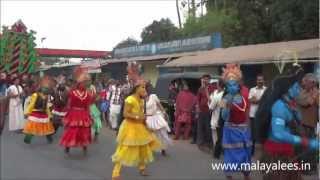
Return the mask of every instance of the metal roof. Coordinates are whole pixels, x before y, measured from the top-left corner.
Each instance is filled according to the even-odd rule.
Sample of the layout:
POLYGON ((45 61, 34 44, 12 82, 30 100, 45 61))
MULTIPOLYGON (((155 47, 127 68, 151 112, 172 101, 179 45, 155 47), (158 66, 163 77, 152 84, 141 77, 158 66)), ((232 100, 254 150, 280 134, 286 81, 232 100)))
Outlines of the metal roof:
POLYGON ((263 44, 240 46, 225 48, 214 49, 209 51, 205 51, 201 53, 193 55, 184 56, 168 62, 159 67, 180 67, 201 66, 214 65, 230 63, 249 64, 260 64, 273 63, 279 61, 280 56, 283 61, 292 61, 295 53, 297 55, 298 59, 302 59, 314 61, 319 61, 319 39, 310 39, 308 40, 304 40, 283 42, 279 42, 263 44))
POLYGON ((165 60, 169 58, 175 58, 184 56, 195 55, 200 53, 204 51, 196 51, 194 52, 186 52, 182 53, 166 54, 157 55, 149 56, 143 56, 127 58, 121 58, 117 59, 117 58, 112 59, 108 59, 104 61, 103 60, 103 65, 105 65, 111 63, 120 63, 132 61, 148 61, 161 60, 165 60))
POLYGON ((40 56, 45 57, 70 57, 89 58, 105 58, 109 55, 111 55, 111 52, 109 51, 104 51, 86 50, 81 50, 63 49, 56 49, 40 48, 36 48, 37 51, 40 56))

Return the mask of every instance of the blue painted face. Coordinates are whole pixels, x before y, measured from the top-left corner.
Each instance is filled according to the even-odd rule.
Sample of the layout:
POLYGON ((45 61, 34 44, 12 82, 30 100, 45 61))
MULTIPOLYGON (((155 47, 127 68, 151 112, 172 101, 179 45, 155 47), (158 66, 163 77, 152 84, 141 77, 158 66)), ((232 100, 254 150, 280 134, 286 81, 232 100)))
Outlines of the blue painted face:
POLYGON ((228 80, 226 84, 227 92, 233 95, 237 94, 239 92, 240 88, 239 83, 237 81, 233 80, 228 80))
POLYGON ((298 97, 299 96, 301 91, 301 87, 297 81, 296 83, 295 83, 289 88, 288 93, 290 97, 294 99, 298 97))

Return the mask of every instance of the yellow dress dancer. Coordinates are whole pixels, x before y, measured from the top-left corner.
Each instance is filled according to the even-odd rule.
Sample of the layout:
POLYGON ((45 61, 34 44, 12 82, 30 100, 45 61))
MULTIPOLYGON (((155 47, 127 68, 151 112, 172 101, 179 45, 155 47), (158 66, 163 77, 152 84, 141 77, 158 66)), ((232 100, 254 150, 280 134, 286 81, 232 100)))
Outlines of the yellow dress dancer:
POLYGON ((50 144, 53 140, 51 135, 55 132, 52 122, 50 121, 51 115, 48 105, 48 98, 49 90, 52 85, 49 83, 52 83, 50 79, 46 76, 41 80, 40 84, 40 88, 41 87, 38 92, 32 94, 31 98, 30 103, 29 103, 25 113, 28 117, 23 132, 25 135, 24 142, 28 144, 30 144, 33 136, 46 136, 47 139, 50 144))
POLYGON ((112 180, 118 180, 120 177, 120 173, 122 165, 127 166, 133 166, 138 167, 141 175, 146 176, 145 168, 147 164, 153 161, 153 151, 161 150, 161 145, 153 133, 147 129, 145 121, 146 119, 144 112, 144 102, 143 98, 146 94, 145 85, 144 81, 138 81, 132 91, 131 95, 126 98, 124 106, 124 120, 121 125, 119 131, 117 138, 117 142, 118 144, 115 152, 112 157, 112 161, 115 163, 114 168, 112 174, 112 180))

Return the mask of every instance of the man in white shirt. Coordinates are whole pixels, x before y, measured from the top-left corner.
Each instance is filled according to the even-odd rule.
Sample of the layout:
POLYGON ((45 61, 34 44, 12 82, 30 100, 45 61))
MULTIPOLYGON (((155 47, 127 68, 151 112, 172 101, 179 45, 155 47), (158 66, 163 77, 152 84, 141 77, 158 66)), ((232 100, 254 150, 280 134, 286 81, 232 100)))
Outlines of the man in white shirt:
POLYGON ((118 120, 120 113, 121 109, 122 97, 122 90, 119 82, 118 81, 113 85, 112 85, 108 95, 108 98, 110 102, 110 108, 109 121, 112 129, 116 129, 118 125, 118 120))
POLYGON ((258 124, 259 119, 255 119, 255 115, 258 108, 259 103, 262 96, 266 89, 266 88, 264 85, 264 79, 263 75, 258 75, 256 81, 257 86, 254 87, 250 89, 249 93, 250 109, 249 113, 251 125, 252 138, 253 146, 252 151, 252 155, 254 154, 255 148, 255 143, 258 137, 257 136, 257 130, 258 124))

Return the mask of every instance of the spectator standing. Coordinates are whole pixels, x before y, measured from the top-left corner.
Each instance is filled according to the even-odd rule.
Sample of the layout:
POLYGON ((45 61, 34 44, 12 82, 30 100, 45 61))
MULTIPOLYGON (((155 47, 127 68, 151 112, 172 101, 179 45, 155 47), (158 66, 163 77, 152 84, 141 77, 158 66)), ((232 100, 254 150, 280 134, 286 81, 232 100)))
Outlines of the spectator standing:
POLYGON ((129 96, 133 88, 134 84, 134 82, 130 79, 129 81, 127 78, 127 82, 122 85, 121 89, 122 95, 122 99, 121 103, 120 114, 118 120, 118 125, 117 130, 118 130, 124 118, 123 115, 124 107, 124 103, 125 99, 129 96))
POLYGON ((25 123, 23 110, 22 103, 23 90, 21 86, 20 85, 20 81, 17 75, 12 75, 12 80, 13 84, 8 88, 7 93, 9 97, 9 130, 12 131, 19 131, 23 129, 25 123))
POLYGON ((106 124, 107 127, 110 127, 109 120, 108 121, 109 117, 109 113, 110 103, 108 99, 107 99, 109 91, 109 83, 105 81, 104 82, 104 86, 102 90, 99 94, 100 98, 100 110, 102 114, 102 119, 106 124))
POLYGON ((221 139, 218 140, 220 131, 222 127, 219 127, 220 111, 221 109, 220 104, 224 94, 224 84, 222 79, 220 79, 217 85, 217 89, 214 92, 210 94, 209 103, 209 108, 212 112, 211 119, 210 123, 212 131, 212 138, 214 147, 219 144, 217 142, 221 143, 221 139))
POLYGON ((0 133, 1 135, 4 125, 5 119, 5 115, 7 111, 6 109, 7 105, 7 99, 6 90, 8 86, 7 82, 7 78, 6 73, 1 73, 0 76, 0 133))
POLYGON ((109 95, 110 105, 110 112, 109 119, 112 129, 116 129, 118 126, 118 120, 120 113, 121 109, 122 95, 121 87, 119 81, 117 81, 111 88, 109 95))
MULTIPOLYGON (((301 113, 302 117, 302 133, 308 138, 313 138, 317 137, 316 134, 316 130, 317 124, 319 121, 319 116, 318 112, 319 108, 319 89, 317 85, 318 84, 318 80, 316 76, 312 73, 308 73, 303 77, 302 82, 302 90, 300 95, 297 101, 298 107, 301 113)), ((316 171, 318 162, 317 154, 318 153, 309 151, 303 156, 301 156, 300 160, 311 164, 311 171, 306 173, 318 172, 316 171)), ((303 152, 305 152, 301 149, 297 151, 303 152)))
POLYGON ((258 108, 258 103, 259 105, 260 100, 266 89, 266 88, 264 85, 264 78, 262 75, 258 75, 256 79, 256 86, 250 89, 249 94, 250 109, 249 114, 251 125, 252 140, 253 144, 252 151, 252 155, 254 154, 255 150, 255 143, 258 142, 259 142, 257 138, 257 131, 258 127, 259 119, 255 117, 256 112, 258 108))
POLYGON ((169 87, 168 91, 169 89, 168 104, 168 108, 169 122, 169 126, 172 130, 174 126, 175 116, 174 117, 176 102, 176 98, 178 93, 178 89, 176 87, 174 82, 171 82, 169 86, 169 87))
POLYGON ((0 76, 0 96, 5 96, 6 94, 6 89, 8 88, 7 77, 6 73, 1 73, 0 76))
POLYGON ((196 102, 196 98, 190 90, 186 83, 184 83, 183 90, 180 91, 177 96, 176 103, 176 107, 175 118, 176 116, 175 123, 175 140, 178 140, 180 136, 182 126, 184 126, 184 139, 188 139, 190 135, 191 129, 192 128, 193 114, 196 102))
POLYGON ((307 136, 315 136, 315 131, 316 125, 319 119, 318 115, 319 97, 319 90, 317 86, 318 80, 316 76, 310 73, 307 73, 302 80, 302 88, 303 88, 300 96, 298 99, 299 108, 301 112, 303 118, 302 119, 302 124, 304 131, 307 136))
POLYGON ((199 146, 199 148, 203 150, 206 145, 209 148, 211 148, 212 140, 210 125, 211 118, 211 114, 210 114, 208 105, 209 95, 213 92, 213 88, 212 90, 209 85, 210 75, 207 74, 202 76, 201 81, 201 86, 198 91, 197 96, 197 116, 196 114, 197 120, 197 143, 199 146))

